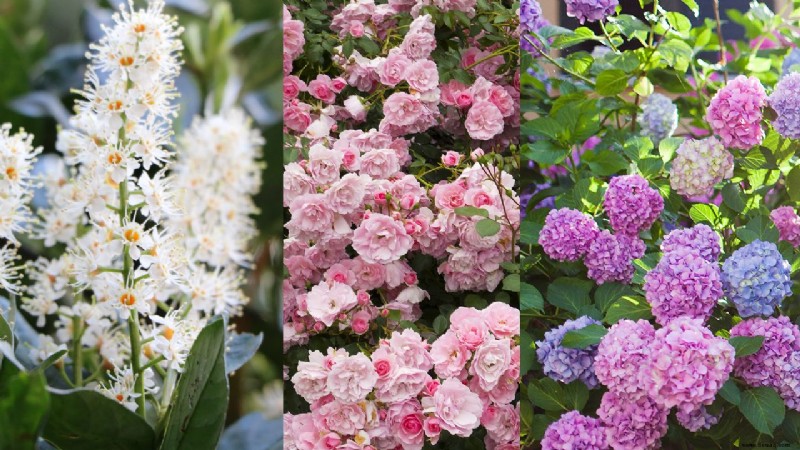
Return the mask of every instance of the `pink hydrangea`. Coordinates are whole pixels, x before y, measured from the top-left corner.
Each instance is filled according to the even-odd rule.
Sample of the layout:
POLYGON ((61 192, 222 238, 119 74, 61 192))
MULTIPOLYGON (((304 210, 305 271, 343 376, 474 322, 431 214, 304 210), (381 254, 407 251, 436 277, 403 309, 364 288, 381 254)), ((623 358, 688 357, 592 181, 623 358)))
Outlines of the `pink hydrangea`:
POLYGON ((353 247, 366 262, 385 264, 398 260, 408 252, 413 245, 413 239, 407 233, 403 225, 390 217, 383 214, 371 213, 368 218, 364 219, 353 234, 353 247))
POLYGON ((606 230, 602 230, 591 242, 584 259, 584 263, 588 271, 588 277, 599 284, 611 281, 616 281, 629 284, 634 274, 634 268, 632 262, 631 248, 626 243, 624 239, 620 239, 606 230))
POLYGON ((686 139, 678 148, 670 170, 670 185, 678 194, 688 197, 708 196, 713 194, 715 185, 733 176, 734 162, 733 155, 714 137, 710 137, 700 140, 686 139))
POLYGON ((556 421, 550 424, 546 430, 541 442, 542 450, 610 450, 605 429, 599 420, 582 415, 577 411, 571 411, 564 414, 556 421))
POLYGON ((655 334, 655 330, 651 324, 644 320, 633 321, 629 320, 621 320, 610 328, 599 344, 594 363, 594 371, 599 381, 610 390, 629 397, 638 397, 645 394, 649 376, 648 366, 650 350, 655 334))
POLYGON ((714 307, 723 295, 722 285, 719 264, 708 262, 692 249, 681 248, 665 254, 655 268, 648 272, 645 276, 644 290, 646 298, 652 307, 652 312, 659 324, 665 325, 671 320, 677 317, 688 317, 700 320, 704 322, 710 317, 714 307))
POLYGON ((599 233, 599 229, 596 223, 590 216, 579 211, 567 208, 550 210, 545 220, 545 224, 539 234, 539 243, 548 256, 559 261, 576 261, 585 255, 589 247, 599 233))
POLYGON ((722 414, 710 414, 704 405, 695 409, 687 411, 679 410, 676 415, 678 421, 682 426, 690 431, 695 432, 705 429, 708 429, 719 422, 722 414))
POLYGON ((690 228, 678 229, 669 232, 664 238, 660 246, 661 251, 665 254, 673 252, 679 252, 691 250, 696 252, 707 261, 714 263, 718 262, 721 251, 720 240, 719 234, 706 224, 699 224, 690 228))
POLYGON ((760 144, 764 137, 764 131, 761 127, 762 109, 767 103, 767 96, 763 87, 757 78, 739 75, 716 93, 712 99, 707 110, 706 119, 710 125, 713 132, 721 138, 724 145, 745 150, 760 144))
POLYGON ((650 187, 647 181, 638 174, 613 177, 609 183, 604 200, 604 207, 613 229, 618 233, 629 235, 636 235, 640 232, 649 229, 661 213, 664 207, 664 200, 658 191, 650 187))
POLYGON ((779 231, 780 239, 789 243, 794 247, 800 246, 800 218, 793 207, 789 206, 782 206, 771 211, 770 216, 771 219, 779 231))
POLYGON ((660 447, 659 443, 662 437, 666 434, 668 427, 667 419, 669 414, 669 409, 662 407, 646 395, 633 398, 618 394, 612 391, 608 391, 603 395, 598 413, 601 423, 605 428, 608 442, 613 450, 654 450, 660 447))
POLYGON ((734 348, 724 339, 714 336, 712 332, 703 325, 701 320, 684 317, 679 317, 671 321, 662 328, 656 331, 654 342, 650 349, 651 353, 650 373, 651 381, 648 385, 648 393, 656 403, 666 408, 676 406, 685 411, 690 411, 701 405, 710 404, 732 371, 734 359, 734 348))

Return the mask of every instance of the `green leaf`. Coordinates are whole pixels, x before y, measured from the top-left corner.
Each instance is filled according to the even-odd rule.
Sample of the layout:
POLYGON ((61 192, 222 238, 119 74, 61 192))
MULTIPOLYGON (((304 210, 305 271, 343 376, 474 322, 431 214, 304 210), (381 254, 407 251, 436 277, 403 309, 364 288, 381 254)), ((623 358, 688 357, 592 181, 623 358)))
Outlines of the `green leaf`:
POLYGON ((592 282, 583 279, 562 277, 555 280, 548 286, 547 293, 547 301, 554 306, 564 309, 577 315, 581 307, 591 304, 589 294, 592 287, 592 282))
POLYGON ((741 401, 741 392, 736 383, 733 379, 728 379, 723 385, 719 392, 722 397, 730 403, 734 405, 739 405, 741 401))
POLYGON ((626 169, 628 166, 628 161, 621 155, 613 151, 605 149, 598 152, 586 152, 581 158, 581 162, 586 162, 594 174, 601 177, 611 175, 626 169))
POLYGON ((643 97, 646 97, 650 95, 654 92, 654 87, 651 81, 646 77, 640 77, 635 83, 633 89, 635 93, 643 97))
POLYGON ((764 340, 764 336, 737 336, 729 338, 729 344, 735 348, 735 357, 742 357, 754 354, 762 347, 764 340))
POLYGON ((581 348, 581 349, 598 344, 607 333, 607 329, 601 325, 597 324, 592 324, 583 328, 575 330, 569 331, 565 334, 562 340, 562 346, 569 348, 581 348))
POLYGON ((742 394, 739 409, 745 417, 753 426, 760 433, 772 436, 775 429, 783 422, 785 415, 785 406, 783 401, 777 393, 770 387, 757 387, 746 391, 742 394))
POLYGON ((705 222, 713 226, 719 224, 721 219, 719 208, 713 204, 695 204, 690 208, 689 215, 695 224, 705 222))
POLYGON ((521 310, 523 312, 532 310, 537 311, 542 311, 544 307, 544 299, 539 291, 532 285, 528 283, 521 283, 520 302, 521 310))
POLYGON ((660 141, 658 150, 661 157, 664 163, 668 163, 674 155, 678 147, 684 142, 685 138, 675 137, 670 137, 660 141))
POLYGON ((441 314, 434 319, 433 324, 433 328, 437 335, 441 335, 446 332, 449 325, 449 319, 441 314))
POLYGON ((791 200, 795 202, 800 201, 800 166, 795 166, 786 176, 786 185, 787 191, 791 200))
POLYGON ((106 449, 111 450, 146 450, 153 449, 155 444, 155 433, 142 417, 129 410, 119 403, 91 390, 80 390, 64 394, 51 394, 51 408, 43 435, 44 439, 52 443, 62 450, 106 449))
POLYGON ((483 237, 493 236, 500 232, 502 226, 498 222, 492 219, 484 218, 479 221, 475 224, 475 228, 478 234, 483 237))
POLYGON ((503 281, 502 289, 506 291, 513 292, 520 292, 521 287, 520 274, 518 273, 513 273, 506 276, 503 281))
POLYGON ((680 33, 688 32, 691 28, 691 23, 689 19, 684 15, 678 12, 668 12, 666 16, 669 23, 673 29, 680 33))
POLYGON ((541 140, 528 144, 524 145, 521 152, 523 157, 538 163, 546 165, 551 165, 561 163, 565 159, 569 152, 569 150, 560 146, 549 140, 541 140))
POLYGON ((585 384, 581 380, 576 380, 564 386, 563 391, 566 404, 569 410, 576 410, 580 411, 587 403, 589 396, 589 390, 585 384))
POLYGON ((568 409, 562 386, 557 382, 549 378, 544 378, 532 381, 528 386, 528 394, 529 398, 533 404, 547 411, 567 411, 568 409))
POLYGON ((644 297, 638 296, 623 296, 609 306, 603 321, 609 324, 613 324, 622 319, 636 320, 641 319, 650 319, 652 315, 651 307, 644 297))
POLYGON ((611 304, 623 296, 628 295, 634 295, 634 291, 627 285, 614 282, 607 282, 597 287, 594 296, 594 304, 604 313, 611 304))
POLYGON ((697 3, 696 0, 682 0, 683 3, 690 8, 690 9, 696 18, 697 17, 699 13, 699 8, 697 3))
POLYGON ((472 206, 463 206, 454 209, 454 212, 458 215, 469 217, 475 216, 488 217, 489 215, 488 211, 483 208, 479 208, 472 206))
POLYGON ((687 43, 680 39, 676 38, 671 38, 662 42, 657 51, 667 63, 673 66, 677 71, 681 73, 685 72, 693 56, 693 50, 687 43))
POLYGON ((593 31, 586 27, 580 27, 571 32, 561 34, 553 38, 552 47, 558 49, 564 49, 579 44, 588 40, 597 39, 593 31))
POLYGON ((228 382, 224 368, 225 330, 224 320, 216 319, 209 323, 199 334, 192 348, 185 364, 184 369, 173 396, 165 427, 164 437, 159 450, 214 450, 224 425, 228 399, 228 382))
POLYGON ((623 71, 618 69, 608 69, 603 71, 597 76, 596 83, 596 91, 599 95, 608 96, 613 96, 622 93, 627 86, 630 76, 623 71))
POLYGON ((781 426, 785 438, 792 442, 800 444, 800 412, 792 410, 788 410, 786 416, 785 420, 781 426))
POLYGON ((744 211, 746 207, 744 196, 738 183, 728 183, 721 189, 724 204, 733 210, 740 213, 744 211))
POLYGON ((257 335, 250 333, 234 333, 230 334, 226 340, 225 365, 226 369, 226 373, 231 373, 242 367, 246 362, 250 360, 260 347, 263 340, 263 332, 257 335))
POLYGON ((18 372, 5 380, 0 387, 0 448, 12 450, 34 449, 43 420, 49 408, 50 398, 46 388, 45 377, 40 371, 28 372, 18 372))

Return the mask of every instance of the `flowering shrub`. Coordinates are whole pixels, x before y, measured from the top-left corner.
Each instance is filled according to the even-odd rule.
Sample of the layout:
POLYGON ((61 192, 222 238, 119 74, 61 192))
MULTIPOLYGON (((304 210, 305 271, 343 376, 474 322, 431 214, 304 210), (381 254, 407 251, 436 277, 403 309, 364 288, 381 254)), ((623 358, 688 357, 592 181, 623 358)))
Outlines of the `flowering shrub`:
MULTIPOLYGON (((566 1, 566 13, 585 26, 569 29, 548 25, 536 0, 523 0, 520 5, 523 107, 521 264, 522 359, 521 442, 524 448, 567 449, 744 448, 750 446, 800 446, 800 352, 797 348, 800 307, 793 279, 798 267, 800 176, 797 157, 797 49, 796 15, 777 15, 764 5, 753 1, 748 11, 708 11, 706 22, 693 22, 685 13, 666 9, 666 2, 642 1, 644 16, 629 15, 613 1, 566 1), (724 16, 744 28, 748 42, 726 41, 721 23, 724 16), (578 43, 595 49, 575 50, 578 43)), ((698 15, 696 2, 684 0, 685 10, 698 15)))
POLYGON ((520 282, 516 261, 520 217, 516 181, 519 106, 517 17, 509 2, 378 2, 363 0, 351 2, 289 2, 284 12, 284 103, 285 147, 284 204, 286 212, 284 303, 284 344, 288 376, 286 428, 290 448, 421 448, 425 445, 452 446, 465 439, 498 448, 512 447, 518 438, 518 411, 513 403, 517 390, 519 317, 515 304, 520 282))

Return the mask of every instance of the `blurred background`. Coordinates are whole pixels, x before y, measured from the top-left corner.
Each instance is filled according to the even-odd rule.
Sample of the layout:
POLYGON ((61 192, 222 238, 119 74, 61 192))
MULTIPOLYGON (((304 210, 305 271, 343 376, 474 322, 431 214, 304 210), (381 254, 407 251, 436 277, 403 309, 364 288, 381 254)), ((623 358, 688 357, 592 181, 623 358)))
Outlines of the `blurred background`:
MULTIPOLYGON (((180 116, 175 122, 175 134, 180 135, 196 115, 232 104, 240 105, 250 114, 266 141, 263 151, 264 171, 262 189, 256 200, 262 211, 256 219, 260 234, 251 247, 256 261, 245 288, 251 300, 243 316, 233 320, 239 330, 265 334, 260 352, 231 378, 231 398, 227 419, 230 424, 250 412, 258 412, 269 418, 279 418, 282 413, 282 343, 280 321, 281 307, 282 159, 282 62, 281 1, 274 0, 166 0, 169 14, 177 15, 185 31, 183 35, 185 66, 176 84, 181 94, 180 116)), ((102 25, 111 21, 111 14, 124 0, 0 0, 0 123, 11 122, 13 129, 24 128, 35 135, 35 145, 44 147, 44 154, 54 153, 57 129, 67 123, 76 97, 70 90, 82 88, 88 44, 102 36, 102 25)), ((145 0, 135 0, 135 6, 144 6, 145 0)))

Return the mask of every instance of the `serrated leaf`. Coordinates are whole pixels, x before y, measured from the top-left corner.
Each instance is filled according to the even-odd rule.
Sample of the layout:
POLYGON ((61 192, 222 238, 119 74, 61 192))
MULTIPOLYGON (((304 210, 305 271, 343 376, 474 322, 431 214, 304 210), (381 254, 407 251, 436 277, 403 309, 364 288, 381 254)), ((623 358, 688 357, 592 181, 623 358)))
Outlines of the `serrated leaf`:
POLYGON ((577 314, 582 307, 590 304, 589 293, 592 287, 591 281, 580 279, 563 277, 555 280, 548 286, 547 293, 547 301, 552 305, 577 314))
POLYGON ((689 212, 690 217, 696 224, 705 222, 712 226, 712 227, 720 223, 721 219, 719 208, 713 204, 693 204, 689 212))
POLYGON ((728 379, 723 385, 719 392, 722 397, 730 403, 734 405, 738 405, 741 401, 741 392, 736 383, 733 379, 728 379))
POLYGON ((599 95, 608 96, 613 96, 621 93, 626 89, 630 76, 622 70, 616 69, 608 69, 601 72, 597 77, 595 90, 599 95))
POLYGON ((785 415, 785 406, 783 401, 779 395, 770 387, 756 387, 742 393, 739 409, 747 420, 752 424, 755 429, 761 433, 772 436, 775 429, 783 422, 785 415))
POLYGON ((520 292, 521 287, 520 282, 520 273, 511 273, 504 278, 502 284, 502 289, 506 291, 513 292, 520 292))
POLYGON ((742 357, 754 354, 762 347, 764 340, 764 336, 736 336, 730 338, 728 342, 735 348, 735 357, 742 357))
POLYGON ((539 291, 532 285, 528 283, 521 283, 520 301, 521 311, 528 311, 532 310, 537 311, 542 311, 544 307, 544 299, 539 291))
POLYGON ((568 407, 563 394, 563 388, 559 383, 549 378, 543 378, 541 379, 532 381, 528 386, 528 394, 529 398, 533 404, 547 411, 567 411, 568 407))
POLYGON ((592 324, 580 329, 568 331, 562 339, 562 346, 569 348, 578 348, 582 349, 594 345, 598 344, 607 333, 607 329, 601 325, 597 324, 592 324))
POLYGON ((613 324, 622 319, 636 320, 641 319, 650 319, 652 315, 651 307, 644 297, 638 296, 623 296, 609 306, 603 321, 609 324, 613 324))

